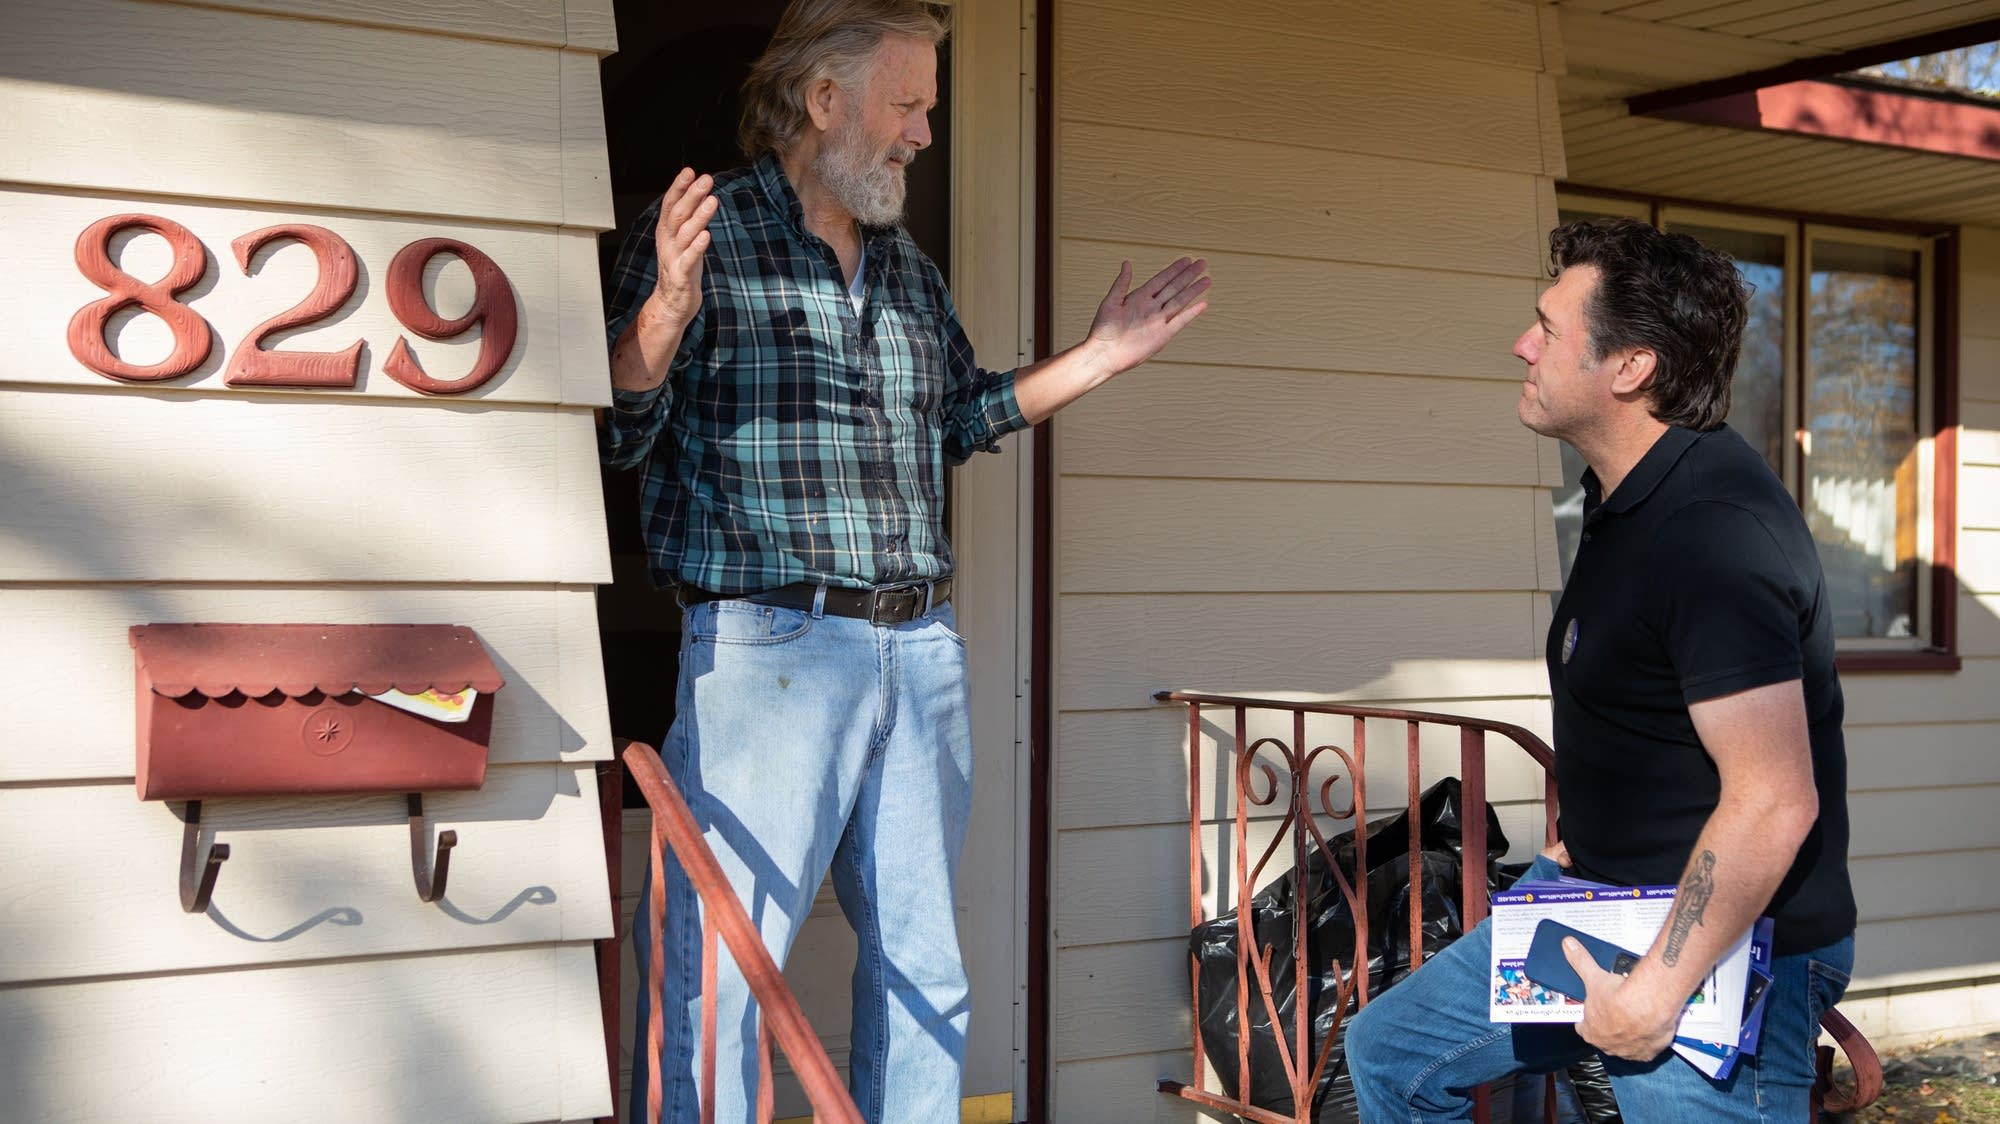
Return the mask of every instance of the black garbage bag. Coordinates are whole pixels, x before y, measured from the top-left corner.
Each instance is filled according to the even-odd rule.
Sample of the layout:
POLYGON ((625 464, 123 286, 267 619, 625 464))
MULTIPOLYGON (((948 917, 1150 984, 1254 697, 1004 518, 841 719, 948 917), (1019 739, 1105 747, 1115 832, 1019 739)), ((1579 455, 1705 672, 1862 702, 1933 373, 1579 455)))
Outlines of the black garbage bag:
MULTIPOLYGON (((1337 1011, 1337 961, 1344 963, 1354 955, 1354 916, 1324 853, 1314 846, 1308 855, 1305 875, 1307 980, 1304 989, 1296 988, 1294 883, 1289 871, 1254 895, 1250 907, 1258 946, 1271 948, 1270 981, 1279 1032, 1291 1045, 1295 1004, 1303 994, 1311 1016, 1306 1068, 1316 1059, 1339 1015, 1343 1023, 1354 1007, 1337 1011)), ((1368 922, 1369 994, 1376 995, 1410 972, 1408 812, 1368 826, 1365 895, 1368 922)), ((1464 931, 1458 899, 1461 879, 1461 796, 1458 778, 1444 778, 1423 793, 1418 804, 1422 956, 1432 955, 1464 931)), ((1228 1096, 1238 1097, 1237 927, 1234 911, 1191 930, 1189 947, 1199 962, 1198 1019, 1204 1049, 1228 1096)), ((1269 1011, 1257 989, 1253 968, 1248 1008, 1252 1105, 1288 1115, 1294 1110, 1269 1011)), ((1354 1120, 1355 1109, 1342 1046, 1336 1041, 1313 1093, 1314 1118, 1325 1121, 1354 1120)), ((1487 854, 1480 859, 1490 888, 1496 880, 1495 862, 1509 847, 1490 806, 1487 815, 1487 854)), ((1351 830, 1328 840, 1341 873, 1353 878, 1354 840, 1351 830)))
POLYGON ((1577 1115, 1588 1124, 1622 1124, 1623 1119, 1607 1072, 1600 1057, 1593 1055, 1569 1067, 1563 1075, 1576 1103, 1577 1115))

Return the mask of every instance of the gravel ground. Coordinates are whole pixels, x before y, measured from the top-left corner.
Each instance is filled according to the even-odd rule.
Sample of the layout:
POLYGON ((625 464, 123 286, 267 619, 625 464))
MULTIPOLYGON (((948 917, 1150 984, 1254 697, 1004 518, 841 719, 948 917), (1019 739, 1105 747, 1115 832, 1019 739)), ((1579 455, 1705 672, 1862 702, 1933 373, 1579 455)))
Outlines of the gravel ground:
POLYGON ((1949 1042, 1923 1049, 1898 1051, 1883 1058, 1885 1089, 1881 1099, 1850 1117, 1858 1124, 2000 1124, 2000 1032, 1980 1037, 1949 1042))

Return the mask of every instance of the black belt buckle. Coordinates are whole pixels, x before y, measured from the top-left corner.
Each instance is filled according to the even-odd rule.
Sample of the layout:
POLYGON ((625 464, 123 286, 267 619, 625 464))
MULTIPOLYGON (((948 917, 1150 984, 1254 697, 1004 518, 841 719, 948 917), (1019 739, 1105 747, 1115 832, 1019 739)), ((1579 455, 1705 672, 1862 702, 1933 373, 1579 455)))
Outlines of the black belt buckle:
POLYGON ((871 625, 882 626, 901 624, 915 619, 922 614, 928 606, 930 587, 928 583, 919 583, 912 585, 874 588, 869 597, 867 618, 871 625))

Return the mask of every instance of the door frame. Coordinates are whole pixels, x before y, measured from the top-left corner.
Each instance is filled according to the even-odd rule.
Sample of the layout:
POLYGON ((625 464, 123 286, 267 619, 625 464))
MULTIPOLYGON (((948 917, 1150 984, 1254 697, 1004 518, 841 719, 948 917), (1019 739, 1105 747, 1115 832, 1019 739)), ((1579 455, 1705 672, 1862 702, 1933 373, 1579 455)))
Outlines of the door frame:
MULTIPOLYGON (((961 631, 967 637, 975 766, 975 830, 982 816, 1003 814, 1011 818, 1011 879, 1007 884, 961 885, 961 902, 977 901, 1003 917, 1012 904, 1005 938, 1012 967, 1011 1120, 1029 1119, 1046 1076, 1037 1027, 1044 1014, 1040 987, 1030 971, 1034 949, 1047 940, 1043 911, 1034 907, 1035 861, 1045 860, 1045 848, 1033 846, 1036 794, 1046 788, 1032 752, 1035 682, 1035 467, 1040 431, 1009 436, 997 454, 979 454, 955 471, 951 535, 960 576, 953 593, 961 631)), ((953 0, 952 293, 963 325, 983 366, 1000 370, 1036 359, 1037 177, 1035 0, 953 0)), ((993 933, 961 933, 961 941, 994 939, 993 933)))

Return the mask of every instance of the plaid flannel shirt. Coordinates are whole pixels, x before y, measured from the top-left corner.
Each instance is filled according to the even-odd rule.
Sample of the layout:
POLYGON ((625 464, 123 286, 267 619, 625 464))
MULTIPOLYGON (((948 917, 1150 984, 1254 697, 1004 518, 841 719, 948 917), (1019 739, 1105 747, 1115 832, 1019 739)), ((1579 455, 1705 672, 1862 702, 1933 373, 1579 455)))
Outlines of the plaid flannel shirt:
MULTIPOLYGON (((1014 396, 1014 373, 978 369, 941 275, 901 228, 865 228, 864 301, 856 313, 832 248, 806 230, 800 204, 777 161, 767 154, 751 166, 716 178, 718 208, 704 260, 702 307, 686 330, 664 384, 650 392, 617 391, 600 438, 603 458, 614 469, 643 464, 641 517, 654 582, 682 582, 721 593, 747 593, 799 582, 862 587, 947 577, 954 567, 944 528, 945 469, 1026 424, 1014 396)), ((655 285, 657 200, 633 222, 607 286, 608 338, 615 344, 655 285)))

